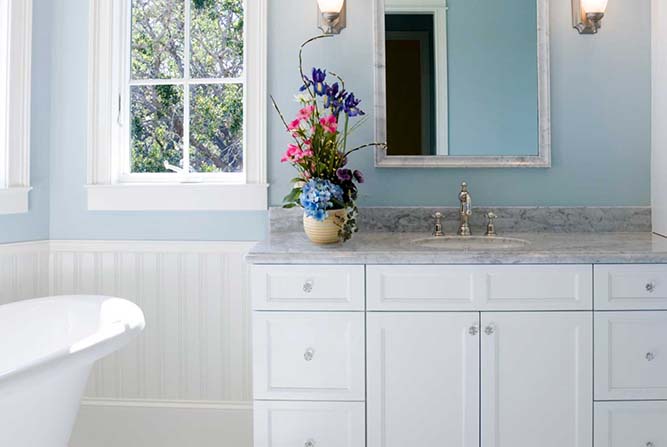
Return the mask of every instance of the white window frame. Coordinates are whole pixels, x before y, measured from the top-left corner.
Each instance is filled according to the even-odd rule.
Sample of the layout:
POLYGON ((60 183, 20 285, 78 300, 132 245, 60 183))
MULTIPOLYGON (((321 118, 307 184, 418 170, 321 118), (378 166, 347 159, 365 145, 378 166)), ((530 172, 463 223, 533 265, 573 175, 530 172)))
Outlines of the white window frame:
POLYGON ((90 5, 88 171, 88 209, 93 210, 140 211, 161 210, 178 211, 227 210, 265 210, 268 205, 268 186, 266 180, 266 69, 267 9, 266 0, 245 0, 245 39, 244 84, 245 103, 244 124, 244 172, 236 174, 133 174, 128 172, 129 131, 124 123, 129 123, 129 105, 127 99, 129 76, 129 18, 130 0, 91 0, 90 5))
POLYGON ((6 33, 6 47, 0 49, 0 88, 4 94, 0 98, 0 214, 14 214, 29 212, 30 170, 30 124, 31 102, 31 65, 32 43, 32 0, 0 0, 0 22, 6 21, 9 23, 0 23, 0 32, 6 33))

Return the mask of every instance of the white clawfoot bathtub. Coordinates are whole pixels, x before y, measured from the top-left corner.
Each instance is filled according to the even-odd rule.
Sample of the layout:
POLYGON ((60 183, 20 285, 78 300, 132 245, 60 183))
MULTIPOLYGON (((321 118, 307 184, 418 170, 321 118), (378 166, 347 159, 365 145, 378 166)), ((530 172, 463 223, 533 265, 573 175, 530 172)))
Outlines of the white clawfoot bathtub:
POLYGON ((96 296, 64 296, 25 301, 0 306, 0 447, 66 447, 72 430, 89 373, 94 362, 121 348, 142 331, 145 325, 143 313, 135 304, 121 299, 96 296))

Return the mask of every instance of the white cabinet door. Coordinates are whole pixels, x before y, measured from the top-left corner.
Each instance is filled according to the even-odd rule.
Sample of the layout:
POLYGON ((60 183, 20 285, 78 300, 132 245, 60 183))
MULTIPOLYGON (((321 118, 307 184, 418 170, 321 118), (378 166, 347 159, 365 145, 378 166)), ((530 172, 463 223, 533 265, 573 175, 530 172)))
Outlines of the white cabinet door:
POLYGON ((667 399, 667 312, 654 311, 650 312, 597 312, 595 318, 595 400, 634 400, 645 399, 650 400, 667 399))
POLYGON ((273 401, 256 401, 254 405, 254 447, 365 447, 365 408, 363 402, 295 402, 273 401))
POLYGON ((483 313, 481 328, 482 347, 481 378, 482 401, 481 420, 482 447, 590 447, 592 443, 592 312, 551 313, 483 313))
POLYGON ((254 375, 254 399, 363 401, 365 393, 364 380, 364 313, 354 312, 255 312, 253 333, 254 375))
POLYGON ((479 447, 479 313, 371 313, 367 319, 367 427, 368 447, 444 446, 451 447, 479 447))
POLYGON ((640 402, 596 402, 595 407, 595 447, 663 447, 667 445, 667 402, 648 401, 640 402))

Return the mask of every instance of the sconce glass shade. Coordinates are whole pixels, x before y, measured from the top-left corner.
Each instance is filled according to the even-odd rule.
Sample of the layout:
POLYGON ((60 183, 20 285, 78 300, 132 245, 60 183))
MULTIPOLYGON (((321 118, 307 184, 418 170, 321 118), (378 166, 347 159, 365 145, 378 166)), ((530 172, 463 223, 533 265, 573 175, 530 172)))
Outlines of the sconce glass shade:
POLYGON ((318 0, 319 7, 322 13, 332 13, 336 14, 340 13, 343 7, 344 0, 318 0))
POLYGON ((587 13, 605 13, 608 4, 608 0, 582 0, 582 6, 583 10, 587 13))

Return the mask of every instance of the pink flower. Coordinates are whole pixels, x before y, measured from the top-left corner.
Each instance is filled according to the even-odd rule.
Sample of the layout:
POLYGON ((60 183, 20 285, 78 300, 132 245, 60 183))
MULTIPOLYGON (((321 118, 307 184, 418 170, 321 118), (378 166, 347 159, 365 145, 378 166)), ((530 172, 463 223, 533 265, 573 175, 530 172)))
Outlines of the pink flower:
POLYGON ((325 131, 333 134, 336 133, 337 129, 337 121, 335 116, 334 115, 330 115, 328 116, 320 119, 320 123, 322 127, 323 127, 325 131))
POLYGON ((288 126, 288 130, 293 132, 299 129, 300 127, 301 119, 295 119, 295 120, 291 122, 288 126))
POLYGON ((281 159, 282 163, 288 162, 293 163, 301 161, 303 158, 312 156, 313 152, 309 149, 303 151, 298 145, 290 144, 287 150, 281 159))
POLYGON ((298 112, 297 117, 298 120, 309 120, 316 109, 315 105, 310 105, 303 108, 298 112))

